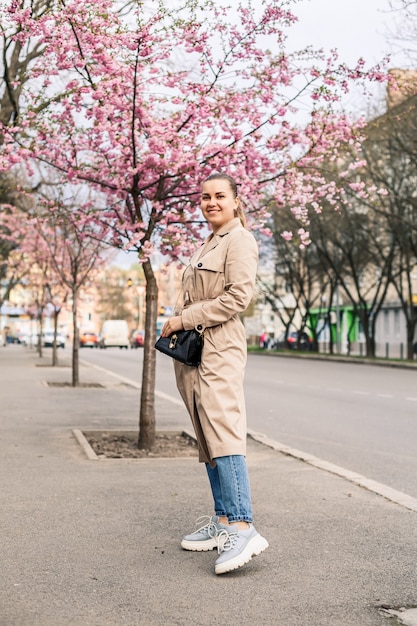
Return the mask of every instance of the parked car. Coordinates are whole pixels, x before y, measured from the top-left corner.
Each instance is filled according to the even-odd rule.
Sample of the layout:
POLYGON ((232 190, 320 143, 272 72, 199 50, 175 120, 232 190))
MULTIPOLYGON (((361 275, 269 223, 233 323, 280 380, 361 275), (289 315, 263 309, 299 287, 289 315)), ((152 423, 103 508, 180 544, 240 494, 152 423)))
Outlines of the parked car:
POLYGON ((129 331, 127 322, 124 320, 104 320, 100 335, 100 348, 114 347, 127 348, 129 347, 129 331))
POLYGON ((132 331, 129 339, 130 343, 130 347, 133 348, 143 347, 144 345, 145 332, 142 330, 137 329, 132 331))
POLYGON ((99 337, 96 333, 92 332, 84 332, 80 334, 80 336, 79 343, 80 347, 84 347, 97 348, 99 345, 99 337))
POLYGON ((276 342, 274 346, 276 349, 280 349, 301 350, 308 351, 312 350, 313 345, 312 340, 306 332, 302 331, 293 331, 289 333, 285 341, 285 332, 282 333, 276 342))
MULTIPOLYGON (((51 347, 53 346, 54 338, 54 333, 52 332, 45 332, 43 335, 43 346, 46 347, 51 347)), ((59 333, 57 333, 56 338, 56 346, 59 348, 65 348, 65 338, 59 333)))
POLYGON ((6 338, 6 343, 9 344, 17 344, 21 343, 20 339, 18 335, 19 334, 11 333, 13 332, 8 332, 6 338))
POLYGON ((39 339, 39 335, 36 333, 31 333, 25 338, 24 345, 32 347, 37 347, 39 339))
POLYGON ((28 333, 20 332, 19 333, 18 331, 17 336, 18 343, 25 345, 27 345, 27 343, 29 339, 29 337, 28 333))

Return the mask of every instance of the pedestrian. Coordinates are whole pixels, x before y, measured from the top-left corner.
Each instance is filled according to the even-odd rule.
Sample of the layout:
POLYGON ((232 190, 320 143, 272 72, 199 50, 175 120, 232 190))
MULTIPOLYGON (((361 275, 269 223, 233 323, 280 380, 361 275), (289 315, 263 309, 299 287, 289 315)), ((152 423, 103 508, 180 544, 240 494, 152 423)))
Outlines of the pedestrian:
POLYGON ((246 458, 246 415, 243 388, 244 373, 247 357, 246 333, 239 316, 248 306, 252 298, 257 271, 258 249, 255 239, 247 228, 236 183, 230 176, 222 173, 211 174, 203 183, 200 204, 203 216, 213 231, 194 255, 184 273, 182 283, 182 303, 177 313, 164 324, 161 335, 168 336, 176 331, 195 328, 204 334, 202 361, 199 367, 188 366, 174 361, 177 386, 191 417, 198 443, 199 461, 205 463, 214 501, 214 512, 199 529, 183 538, 181 545, 184 550, 205 551, 217 548, 219 555, 215 563, 215 574, 222 574, 239 568, 268 547, 268 542, 256 530, 253 524, 252 504, 246 458))

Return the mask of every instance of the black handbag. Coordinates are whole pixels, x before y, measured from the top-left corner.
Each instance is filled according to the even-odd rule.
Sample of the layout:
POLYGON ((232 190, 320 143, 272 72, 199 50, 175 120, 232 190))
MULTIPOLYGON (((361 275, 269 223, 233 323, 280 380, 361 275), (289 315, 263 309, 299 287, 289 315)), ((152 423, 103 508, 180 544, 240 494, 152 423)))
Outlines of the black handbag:
POLYGON ((161 352, 184 364, 191 366, 198 366, 201 362, 201 358, 203 343, 203 334, 194 329, 190 330, 184 330, 172 333, 169 337, 164 337, 160 336, 155 343, 155 348, 161 352))

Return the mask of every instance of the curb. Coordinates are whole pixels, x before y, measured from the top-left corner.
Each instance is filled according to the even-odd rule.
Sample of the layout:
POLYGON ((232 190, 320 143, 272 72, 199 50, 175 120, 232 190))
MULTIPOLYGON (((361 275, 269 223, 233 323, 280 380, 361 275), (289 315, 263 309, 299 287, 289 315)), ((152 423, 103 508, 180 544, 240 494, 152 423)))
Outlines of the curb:
POLYGON ((101 460, 97 456, 87 440, 81 430, 77 429, 73 429, 72 432, 75 438, 81 447, 88 460, 95 461, 101 460))
POLYGON ((333 362, 346 363, 356 365, 370 365, 412 370, 417 370, 417 362, 403 361, 396 361, 386 360, 378 358, 372 359, 364 357, 351 357, 340 355, 332 355, 316 353, 303 353, 297 352, 295 353, 270 350, 249 350, 247 355, 254 354, 272 357, 291 358, 295 359, 314 360, 333 362))
MULTIPOLYGON (((93 461, 110 460, 106 457, 101 457, 97 455, 92 447, 81 430, 77 429, 73 429, 72 433, 88 460, 93 461)), ((190 431, 186 430, 182 430, 180 435, 187 437, 192 440, 197 441, 195 435, 190 431)), ((142 459, 140 458, 130 458, 126 460, 135 461, 140 461, 147 460, 155 458, 162 458, 160 457, 147 457, 142 459)), ((115 431, 120 433, 120 428, 115 431)), ((177 458, 187 458, 185 457, 174 457, 177 458)), ((106 429, 109 431, 112 429, 106 429)), ((122 460, 118 458, 117 460, 122 460)))

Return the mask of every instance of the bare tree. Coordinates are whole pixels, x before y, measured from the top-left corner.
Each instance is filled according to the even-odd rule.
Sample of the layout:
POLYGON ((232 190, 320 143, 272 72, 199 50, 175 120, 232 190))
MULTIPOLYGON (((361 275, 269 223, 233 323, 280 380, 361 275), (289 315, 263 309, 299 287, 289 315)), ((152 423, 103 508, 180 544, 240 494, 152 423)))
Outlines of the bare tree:
POLYGON ((72 383, 74 387, 79 385, 79 344, 78 305, 81 289, 86 286, 93 277, 95 272, 103 263, 104 250, 102 242, 96 240, 86 224, 83 228, 66 208, 49 218, 49 222, 39 217, 37 224, 38 231, 45 241, 49 254, 49 259, 63 289, 69 292, 71 300, 73 328, 72 363, 72 383))
POLYGON ((417 56, 416 36, 417 22, 417 0, 390 0, 389 4, 392 13, 390 23, 391 25, 387 33, 387 38, 391 45, 394 51, 401 50, 401 55, 409 56, 410 67, 415 67, 417 56))
POLYGON ((375 357, 375 331, 376 319, 386 297, 390 276, 389 255, 381 266, 381 257, 377 238, 370 236, 374 228, 371 214, 352 203, 343 204, 336 213, 312 216, 311 230, 312 238, 322 260, 326 265, 327 271, 332 273, 334 289, 338 284, 347 300, 351 303, 354 313, 360 321, 365 338, 367 356, 375 357))
POLYGON ((379 202, 368 202, 369 209, 373 211, 379 231, 385 230, 386 245, 381 247, 379 251, 382 259, 390 265, 390 281, 400 302, 406 322, 407 334, 407 359, 413 359, 413 345, 417 321, 417 308, 414 300, 417 283, 415 276, 417 269, 417 128, 416 120, 417 106, 417 96, 412 96, 399 104, 369 126, 367 140, 364 144, 364 153, 367 163, 366 174, 371 184, 384 190, 385 194, 379 196, 379 202))
POLYGON ((273 278, 260 280, 264 297, 285 327, 285 341, 295 319, 300 318, 300 331, 308 328, 313 336, 313 348, 318 351, 319 330, 317 326, 318 316, 312 315, 312 310, 322 306, 329 279, 322 262, 318 256, 314 242, 307 246, 299 245, 293 241, 289 241, 281 235, 285 231, 296 231, 299 227, 297 220, 293 217, 287 207, 274 206, 271 210, 271 223, 272 239, 265 245, 266 251, 262 256, 268 256, 269 262, 272 267, 269 275, 273 278))
POLYGON ((96 312, 101 315, 103 319, 126 319, 131 327, 139 325, 139 320, 142 316, 139 310, 140 303, 135 287, 144 283, 143 273, 139 264, 137 264, 129 269, 123 269, 113 266, 104 269, 95 282, 95 286, 98 300, 96 312))

